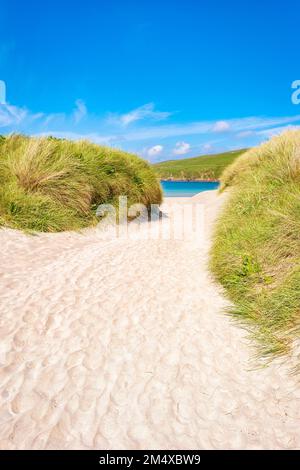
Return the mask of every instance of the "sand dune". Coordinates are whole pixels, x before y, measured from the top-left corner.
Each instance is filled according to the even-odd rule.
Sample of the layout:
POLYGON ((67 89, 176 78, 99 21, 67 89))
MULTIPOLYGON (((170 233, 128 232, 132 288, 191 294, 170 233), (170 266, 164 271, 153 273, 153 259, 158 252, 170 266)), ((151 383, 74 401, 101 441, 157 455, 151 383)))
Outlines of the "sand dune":
MULTIPOLYGON (((184 240, 102 239, 97 230, 89 230, 83 234, 66 234, 29 236, 10 230, 0 230, 1 256, 0 287, 0 360, 1 366, 0 389, 0 448, 7 449, 147 449, 300 448, 300 387, 295 377, 289 376, 285 368, 275 363, 262 370, 250 370, 251 350, 244 332, 222 312, 227 303, 208 275, 207 266, 210 228, 224 200, 211 190, 192 199, 204 204, 206 226, 204 240, 184 240)), ((170 209, 166 217, 173 218, 170 209)))

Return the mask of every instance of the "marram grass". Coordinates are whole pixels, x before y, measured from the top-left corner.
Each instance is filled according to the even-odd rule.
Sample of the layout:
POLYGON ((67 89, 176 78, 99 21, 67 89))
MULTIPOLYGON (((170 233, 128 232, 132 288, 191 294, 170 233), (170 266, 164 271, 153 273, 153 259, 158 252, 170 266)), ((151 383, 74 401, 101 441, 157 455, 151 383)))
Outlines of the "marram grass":
POLYGON ((291 131, 274 138, 257 148, 253 148, 239 158, 225 170, 221 178, 221 191, 230 187, 229 199, 217 225, 211 255, 211 268, 216 278, 224 287, 233 305, 230 312, 243 322, 253 334, 259 346, 259 353, 268 358, 289 353, 294 339, 299 338, 300 328, 300 131, 291 131))
POLYGON ((97 223, 96 210, 99 204, 108 203, 117 204, 119 195, 128 197, 128 205, 141 202, 147 206, 160 203, 162 199, 161 187, 153 170, 146 162, 136 156, 122 151, 104 147, 85 141, 74 142, 52 138, 31 138, 20 135, 13 135, 0 140, 0 226, 4 226, 29 231, 54 232, 69 230, 77 230, 97 223))

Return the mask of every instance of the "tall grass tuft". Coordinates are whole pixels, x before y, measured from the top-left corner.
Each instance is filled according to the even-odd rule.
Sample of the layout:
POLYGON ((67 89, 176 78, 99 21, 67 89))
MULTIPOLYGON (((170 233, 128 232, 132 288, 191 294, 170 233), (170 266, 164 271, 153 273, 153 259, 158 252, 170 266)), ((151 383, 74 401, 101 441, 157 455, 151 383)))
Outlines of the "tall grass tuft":
POLYGON ((51 138, 31 138, 20 135, 12 135, 0 140, 0 225, 30 231, 54 232, 68 230, 77 230, 97 223, 95 212, 98 205, 102 203, 116 204, 120 195, 128 196, 128 203, 158 204, 162 201, 161 187, 151 167, 137 156, 84 141, 73 142, 51 138))
POLYGON ((221 191, 230 188, 229 200, 217 226, 211 256, 211 264, 212 270, 217 279, 225 288, 233 304, 231 313, 246 324, 258 342, 260 354, 267 358, 271 358, 289 353, 294 340, 299 337, 300 329, 300 131, 289 131, 244 154, 225 170, 221 178, 221 191))

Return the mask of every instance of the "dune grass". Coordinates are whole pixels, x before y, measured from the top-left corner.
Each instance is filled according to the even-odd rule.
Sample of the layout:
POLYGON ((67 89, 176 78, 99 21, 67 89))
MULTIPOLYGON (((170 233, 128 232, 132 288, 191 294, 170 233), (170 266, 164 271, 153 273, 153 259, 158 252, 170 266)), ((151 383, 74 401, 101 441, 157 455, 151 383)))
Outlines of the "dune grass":
POLYGON ((154 169, 160 178, 164 180, 172 179, 177 180, 218 180, 225 168, 229 165, 238 157, 245 152, 245 149, 218 154, 175 160, 165 161, 153 165, 154 169))
POLYGON ((290 353, 293 339, 299 336, 300 328, 300 131, 291 131, 273 139, 257 148, 251 149, 226 169, 221 178, 221 191, 230 188, 229 200, 217 226, 211 256, 211 268, 217 279, 225 288, 233 306, 229 311, 246 325, 258 342, 259 351, 266 359, 290 353))
POLYGON ((57 232, 67 230, 76 230, 95 224, 99 221, 95 214, 98 205, 104 203, 117 204, 119 195, 127 195, 129 204, 142 203, 147 206, 161 202, 162 192, 156 176, 149 164, 136 156, 122 151, 104 147, 85 141, 74 142, 52 138, 31 138, 20 135, 13 135, 0 140, 0 225, 28 231, 57 232))

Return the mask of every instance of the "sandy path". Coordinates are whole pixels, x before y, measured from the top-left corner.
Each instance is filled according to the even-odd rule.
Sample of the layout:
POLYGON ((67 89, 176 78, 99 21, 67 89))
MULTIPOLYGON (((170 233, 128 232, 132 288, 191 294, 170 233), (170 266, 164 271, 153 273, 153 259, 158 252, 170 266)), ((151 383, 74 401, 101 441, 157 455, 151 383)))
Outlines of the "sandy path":
POLYGON ((225 301, 209 278, 206 267, 210 224, 216 215, 223 200, 213 191, 196 197, 205 204, 207 225, 205 242, 166 240, 125 240, 101 241, 92 230, 83 235, 73 234, 46 235, 33 237, 5 230, 0 231, 1 254, 0 287, 1 314, 0 319, 0 360, 1 366, 0 389, 0 443, 2 448, 66 449, 83 448, 113 449, 164 448, 175 449, 208 448, 300 448, 300 388, 295 378, 288 376, 284 368, 275 364, 264 370, 249 371, 250 351, 243 331, 222 314, 225 301))

